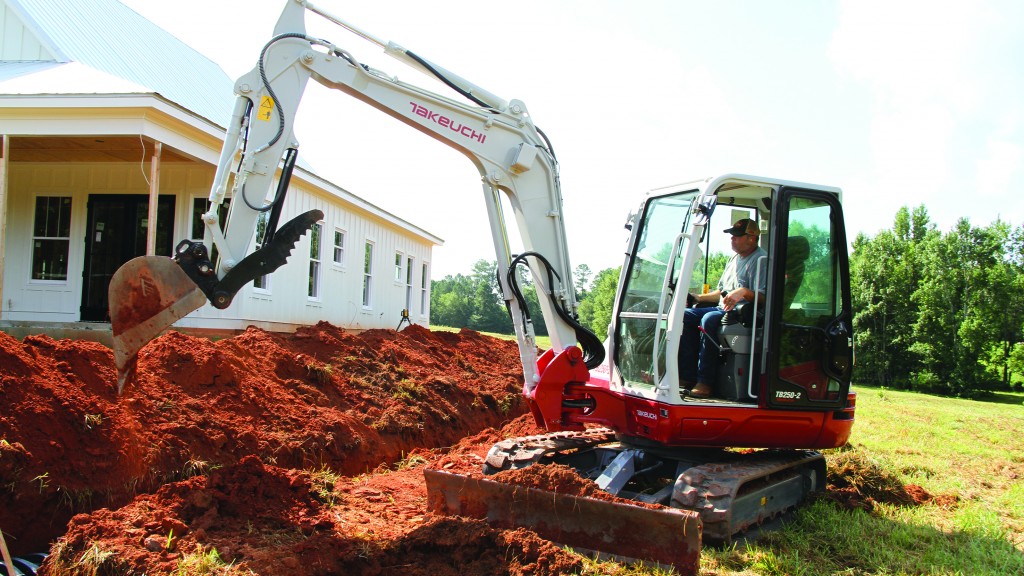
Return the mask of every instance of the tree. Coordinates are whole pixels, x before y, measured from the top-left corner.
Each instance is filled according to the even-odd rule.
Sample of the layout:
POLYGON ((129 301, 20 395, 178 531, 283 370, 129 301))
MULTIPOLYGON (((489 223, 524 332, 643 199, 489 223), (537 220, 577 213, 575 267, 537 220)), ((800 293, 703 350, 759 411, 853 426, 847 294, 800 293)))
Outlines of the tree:
POLYGON ((925 243, 927 249, 922 259, 925 276, 914 296, 920 304, 920 314, 914 326, 914 343, 910 349, 922 356, 924 367, 917 380, 928 388, 961 396, 971 396, 992 387, 993 379, 987 376, 986 359, 997 338, 991 327, 997 316, 1004 313, 1002 302, 996 303, 993 288, 990 284, 992 272, 1002 260, 1003 235, 997 225, 986 228, 973 227, 966 219, 961 219, 950 233, 933 242, 925 243))
POLYGON ((611 321, 615 296, 617 291, 620 272, 620 267, 604 269, 598 273, 593 282, 592 286, 586 296, 581 302, 579 308, 580 322, 603 340, 607 335, 608 327, 611 321))
POLYGON ((444 326, 461 327, 468 326, 473 307, 471 300, 474 294, 473 282, 470 277, 459 274, 454 276, 448 275, 444 279, 432 281, 431 290, 430 321, 434 324, 444 326))
POLYGON ((579 301, 583 300, 586 296, 593 273, 587 264, 579 264, 573 272, 573 278, 576 300, 579 301))
POLYGON ((487 332, 512 333, 512 324, 502 299, 497 277, 497 261, 478 260, 474 263, 471 276, 474 287, 472 302, 472 311, 467 326, 472 329, 487 332))
POLYGON ((879 233, 874 239, 860 234, 854 242, 850 263, 851 269, 851 288, 857 351, 857 363, 855 367, 855 379, 865 382, 910 389, 921 366, 921 358, 910 351, 914 341, 913 327, 918 318, 918 301, 910 296, 917 290, 921 280, 920 255, 924 241, 938 234, 931 223, 924 207, 920 206, 912 213, 905 207, 898 209, 892 230, 879 233))

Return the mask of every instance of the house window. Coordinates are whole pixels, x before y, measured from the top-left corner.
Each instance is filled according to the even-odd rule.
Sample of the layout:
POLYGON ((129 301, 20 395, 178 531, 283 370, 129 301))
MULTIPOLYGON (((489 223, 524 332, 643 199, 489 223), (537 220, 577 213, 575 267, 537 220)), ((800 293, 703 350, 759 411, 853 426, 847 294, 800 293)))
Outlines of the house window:
POLYGON ((363 307, 368 308, 372 306, 372 286, 373 260, 374 244, 368 240, 365 244, 364 257, 364 269, 363 286, 362 303, 363 307))
POLYGON ((414 260, 412 257, 408 257, 406 262, 405 271, 406 278, 405 279, 406 288, 405 309, 411 313, 412 304, 413 288, 414 264, 414 260))
MULTIPOLYGON (((205 225, 202 219, 202 215, 207 212, 210 203, 208 199, 204 197, 194 197, 192 204, 191 233, 190 239, 196 242, 200 242, 204 241, 205 233, 205 225)), ((221 230, 225 230, 231 199, 226 197, 218 208, 217 212, 221 230)), ((211 241, 210 262, 217 264, 219 254, 216 245, 212 245, 212 238, 211 241)))
POLYGON ((394 268, 394 281, 397 283, 401 283, 403 280, 402 266, 403 264, 403 255, 400 251, 395 253, 394 268))
POLYGON ((35 215, 33 233, 32 280, 66 281, 70 245, 71 197, 41 196, 36 198, 35 215))
MULTIPOLYGON (((256 228, 255 249, 257 250, 263 247, 264 241, 266 235, 268 219, 268 212, 262 212, 257 216, 256 228)), ((269 292, 270 288, 270 275, 266 274, 256 278, 253 282, 254 288, 260 290, 269 292)))
POLYGON ((194 241, 200 241, 204 238, 205 226, 202 220, 202 214, 205 213, 208 202, 207 198, 194 197, 192 203, 191 234, 190 238, 194 241))
POLYGON ((333 263, 344 266, 345 236, 345 231, 336 228, 334 234, 333 259, 333 263))
POLYGON ((321 254, 321 238, 322 224, 317 223, 312 226, 310 233, 310 249, 309 272, 308 297, 312 299, 320 299, 321 280, 320 276, 321 254))
MULTIPOLYGON (((202 219, 202 215, 206 212, 210 204, 209 199, 202 197, 194 197, 192 205, 191 232, 191 239, 194 241, 203 241, 205 233, 205 225, 202 219)), ((219 222, 222 230, 226 229, 227 216, 232 198, 225 198, 217 211, 219 222)))
POLYGON ((428 314, 428 305, 429 301, 428 294, 428 280, 429 276, 428 263, 423 263, 421 274, 421 287, 420 310, 421 314, 426 315, 428 314))

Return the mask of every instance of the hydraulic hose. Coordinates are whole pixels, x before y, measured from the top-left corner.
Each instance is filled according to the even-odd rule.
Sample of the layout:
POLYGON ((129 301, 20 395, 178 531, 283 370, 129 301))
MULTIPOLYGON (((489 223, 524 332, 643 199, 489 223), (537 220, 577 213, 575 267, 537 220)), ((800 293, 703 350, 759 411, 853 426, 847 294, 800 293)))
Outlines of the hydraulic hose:
MULTIPOLYGON (((573 313, 565 309, 564 305, 555 298, 552 291, 547 293, 553 308, 559 317, 573 328, 575 334, 584 356, 584 362, 588 369, 594 369, 604 361, 605 353, 603 343, 592 331, 581 325, 573 313)), ((525 259, 528 255, 534 257, 544 265, 548 281, 548 285, 554 287, 556 278, 560 284, 561 279, 546 258, 537 252, 526 252, 515 257, 510 264, 507 275, 507 282, 523 314, 524 323, 529 320, 529 312, 526 300, 521 291, 515 271, 517 266, 521 264, 528 264, 525 259)))

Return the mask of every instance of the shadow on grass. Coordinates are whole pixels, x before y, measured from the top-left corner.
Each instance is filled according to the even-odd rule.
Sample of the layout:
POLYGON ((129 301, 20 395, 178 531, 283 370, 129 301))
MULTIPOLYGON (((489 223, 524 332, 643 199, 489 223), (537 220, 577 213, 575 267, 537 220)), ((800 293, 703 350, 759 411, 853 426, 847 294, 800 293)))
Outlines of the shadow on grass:
MULTIPOLYGON (((974 401, 998 404, 1005 404, 1018 406, 1024 404, 1024 391, 990 391, 986 392, 979 392, 979 397, 966 398, 974 401)), ((898 388, 859 383, 854 383, 852 387, 854 392, 869 392, 883 394, 887 391, 902 392, 940 398, 961 399, 954 396, 942 394, 931 391, 910 390, 898 388)))
POLYGON ((996 403, 1001 404, 1016 405, 1020 405, 1024 404, 1024 393, 1018 392, 993 392, 990 396, 986 396, 978 399, 979 401, 996 403))

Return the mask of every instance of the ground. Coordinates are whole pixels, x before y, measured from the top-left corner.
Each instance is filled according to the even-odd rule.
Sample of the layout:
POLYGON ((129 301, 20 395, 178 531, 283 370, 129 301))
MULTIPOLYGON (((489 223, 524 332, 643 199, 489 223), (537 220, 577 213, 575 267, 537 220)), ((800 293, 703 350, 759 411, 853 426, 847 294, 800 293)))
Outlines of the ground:
MULTIPOLYGON (((118 396, 112 351, 97 343, 32 336, 20 342, 0 332, 0 522, 13 555, 49 550, 42 574, 198 574, 204 562, 224 561, 233 573, 310 575, 327 574, 563 574, 579 570, 580 559, 525 530, 497 530, 475 520, 434 516, 427 511, 424 467, 478 475, 486 449, 501 438, 538 433, 521 397, 521 366, 516 344, 464 330, 459 333, 433 332, 418 326, 353 334, 325 322, 288 335, 251 328, 239 336, 215 342, 171 331, 152 342, 140 354, 137 376, 118 396)), ((554 468, 509 476, 505 480, 583 493, 593 485, 554 468)), ((838 486, 831 492, 836 500, 856 508, 881 497, 838 486)), ((931 497, 907 487, 906 497, 915 502, 931 497)))

